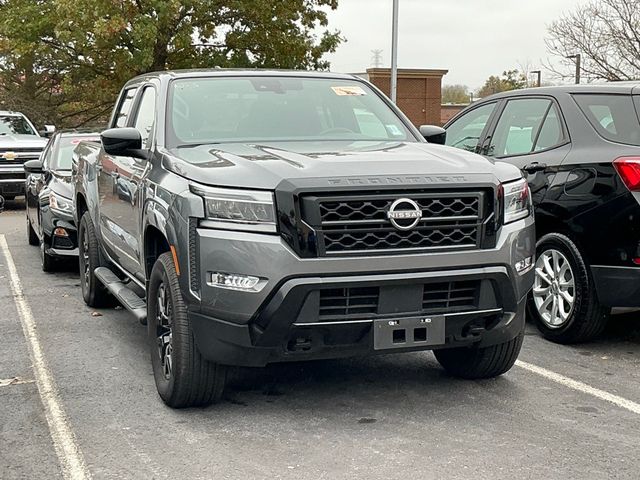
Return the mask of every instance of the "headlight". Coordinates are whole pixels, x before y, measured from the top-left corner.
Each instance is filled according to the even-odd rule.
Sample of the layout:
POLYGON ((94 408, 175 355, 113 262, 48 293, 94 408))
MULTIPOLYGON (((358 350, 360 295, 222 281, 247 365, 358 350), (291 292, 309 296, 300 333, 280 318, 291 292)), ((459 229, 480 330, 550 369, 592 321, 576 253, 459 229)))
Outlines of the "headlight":
POLYGON ((65 213, 69 215, 73 213, 73 203, 71 199, 61 196, 53 192, 50 192, 49 197, 49 204, 51 209, 60 212, 65 213))
POLYGON ((531 200, 529 188, 526 180, 522 179, 518 181, 505 184, 502 185, 504 194, 504 224, 506 224, 525 218, 531 214, 531 200))
POLYGON ((275 210, 273 193, 264 191, 250 191, 215 188, 191 185, 191 191, 203 197, 205 206, 206 220, 212 222, 213 227, 236 230, 276 233, 275 210))

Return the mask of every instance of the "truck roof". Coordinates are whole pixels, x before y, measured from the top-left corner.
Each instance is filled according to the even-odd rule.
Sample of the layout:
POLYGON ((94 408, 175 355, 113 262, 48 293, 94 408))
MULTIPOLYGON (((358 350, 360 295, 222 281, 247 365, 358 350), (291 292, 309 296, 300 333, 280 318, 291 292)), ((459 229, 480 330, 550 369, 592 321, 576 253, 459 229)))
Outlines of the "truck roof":
POLYGON ((149 80, 154 78, 162 80, 164 79, 187 78, 198 78, 230 76, 262 76, 301 77, 333 78, 338 79, 358 79, 358 77, 348 74, 335 73, 326 71, 320 71, 269 69, 256 69, 215 68, 211 69, 194 69, 174 70, 160 71, 143 74, 133 78, 127 82, 127 85, 145 80, 149 80))
POLYGON ((24 116, 23 114, 19 112, 11 111, 0 110, 0 116, 24 116))

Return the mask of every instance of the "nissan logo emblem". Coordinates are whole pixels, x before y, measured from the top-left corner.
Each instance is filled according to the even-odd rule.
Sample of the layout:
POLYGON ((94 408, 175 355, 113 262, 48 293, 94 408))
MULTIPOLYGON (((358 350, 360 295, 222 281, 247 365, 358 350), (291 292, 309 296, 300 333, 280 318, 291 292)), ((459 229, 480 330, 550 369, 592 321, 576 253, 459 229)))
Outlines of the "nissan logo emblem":
POLYGON ((407 198, 402 198, 394 201, 387 213, 387 216, 391 223, 396 229, 404 231, 410 230, 417 226, 422 218, 422 211, 416 202, 407 198))

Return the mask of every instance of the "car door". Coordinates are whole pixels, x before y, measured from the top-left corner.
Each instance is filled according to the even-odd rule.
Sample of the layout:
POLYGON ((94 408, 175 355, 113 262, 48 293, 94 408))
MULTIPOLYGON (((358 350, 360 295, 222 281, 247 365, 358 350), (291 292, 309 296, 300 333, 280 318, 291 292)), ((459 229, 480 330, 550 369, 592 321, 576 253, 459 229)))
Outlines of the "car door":
POLYGON ((446 145, 477 153, 480 151, 485 141, 486 136, 494 120, 498 105, 497 101, 477 105, 472 107, 465 112, 455 118, 445 126, 447 132, 446 141, 446 145))
POLYGON ((569 152, 571 147, 559 106, 552 97, 517 97, 506 101, 502 107, 495 125, 488 139, 487 146, 480 153, 514 165, 521 169, 526 177, 531 189, 534 204, 538 204, 542 201, 562 162, 569 152))
POLYGON ((50 158, 52 153, 55 149, 54 143, 57 143, 57 137, 49 142, 40 157, 43 173, 41 174, 29 174, 26 183, 26 207, 35 232, 40 236, 40 223, 39 210, 41 201, 40 194, 45 186, 47 176, 47 172, 51 163, 50 158))
MULTIPOLYGON (((118 226, 122 229, 125 240, 121 247, 125 254, 122 260, 122 266, 129 272, 144 278, 142 245, 140 228, 144 196, 143 182, 150 165, 148 159, 144 159, 130 156, 114 156, 115 172, 114 178, 115 186, 115 194, 114 209, 118 226)), ((155 121, 156 103, 156 90, 152 85, 142 88, 132 114, 129 124, 140 131, 142 139, 142 150, 148 150, 155 121)))
MULTIPOLYGON (((99 214, 100 231, 104 247, 111 258, 121 266, 131 263, 132 259, 127 259, 134 247, 126 246, 132 243, 128 233, 122 227, 122 222, 126 220, 123 215, 121 201, 118 195, 118 159, 105 153, 102 149, 96 165, 98 176, 97 186, 98 190, 99 214)), ((130 116, 139 86, 134 86, 124 90, 121 94, 117 109, 114 113, 111 124, 111 128, 122 128, 128 126, 130 116)))

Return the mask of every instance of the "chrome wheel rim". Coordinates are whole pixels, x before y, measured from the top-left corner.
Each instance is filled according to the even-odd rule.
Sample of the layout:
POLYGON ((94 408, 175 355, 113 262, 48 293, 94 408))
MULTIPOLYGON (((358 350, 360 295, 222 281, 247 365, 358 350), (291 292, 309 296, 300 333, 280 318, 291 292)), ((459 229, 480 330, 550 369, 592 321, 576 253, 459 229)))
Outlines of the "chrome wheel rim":
POLYGON ((88 288, 89 284, 90 276, 89 248, 88 241, 88 235, 86 230, 84 228, 82 238, 82 250, 81 254, 83 275, 85 287, 88 288))
POLYGON ((556 329, 561 327, 567 323, 573 311, 575 304, 575 277, 567 257, 561 251, 550 249, 543 252, 535 262, 535 277, 533 295, 535 306, 542 321, 550 328, 556 329))
POLYGON ((158 287, 156 302, 157 306, 156 316, 157 328, 157 335, 156 340, 163 373, 166 380, 170 379, 172 372, 172 327, 171 323, 172 305, 163 282, 158 287))

